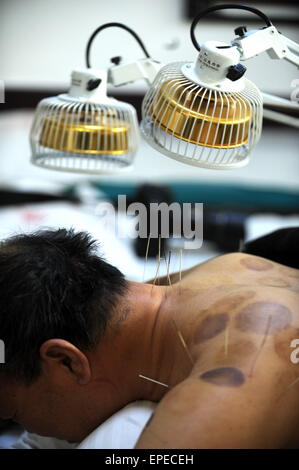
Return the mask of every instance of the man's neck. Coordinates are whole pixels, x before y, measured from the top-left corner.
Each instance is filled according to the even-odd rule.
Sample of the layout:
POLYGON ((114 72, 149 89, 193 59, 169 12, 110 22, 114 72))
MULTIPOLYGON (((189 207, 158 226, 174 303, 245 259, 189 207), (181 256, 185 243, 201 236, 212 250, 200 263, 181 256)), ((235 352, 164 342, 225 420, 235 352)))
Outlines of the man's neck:
POLYGON ((106 336, 107 354, 109 354, 111 367, 109 373, 112 382, 116 385, 116 389, 120 390, 125 402, 142 399, 146 400, 159 401, 169 389, 178 379, 175 365, 182 353, 182 349, 172 323, 172 315, 174 308, 174 299, 172 287, 160 286, 130 282, 128 292, 122 303, 120 310, 127 312, 123 322, 118 322, 115 328, 112 327, 111 334, 106 336))

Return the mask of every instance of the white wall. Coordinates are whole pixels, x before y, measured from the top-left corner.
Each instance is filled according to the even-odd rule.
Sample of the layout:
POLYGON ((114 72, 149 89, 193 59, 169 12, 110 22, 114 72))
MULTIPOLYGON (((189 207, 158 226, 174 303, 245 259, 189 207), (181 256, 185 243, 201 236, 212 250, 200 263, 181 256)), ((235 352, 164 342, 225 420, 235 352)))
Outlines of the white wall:
MULTIPOLYGON (((113 21, 123 22, 134 29, 140 34, 152 56, 164 62, 179 60, 193 60, 197 56, 189 37, 190 22, 183 19, 183 8, 184 0, 6 0, 0 0, 0 79, 4 79, 6 87, 67 87, 70 71, 77 66, 81 67, 85 65, 84 53, 87 40, 95 28, 101 24, 113 21), (166 44, 177 37, 181 41, 177 50, 167 50, 166 44)), ((297 68, 285 62, 270 60, 267 56, 263 55, 247 63, 249 70, 247 77, 253 79, 262 89, 287 96, 291 91, 291 81, 298 76, 297 68)), ((92 64, 99 68, 107 66, 111 56, 120 55, 129 61, 142 56, 142 52, 127 32, 112 27, 100 35, 95 42, 92 51, 92 64)), ((209 39, 229 40, 234 37, 233 30, 239 23, 218 25, 205 20, 201 22, 198 28, 198 38, 199 42, 209 39)), ((280 30, 294 40, 299 40, 295 26, 287 29, 284 25, 280 30)), ((139 84, 136 88, 143 89, 143 85, 139 84)))

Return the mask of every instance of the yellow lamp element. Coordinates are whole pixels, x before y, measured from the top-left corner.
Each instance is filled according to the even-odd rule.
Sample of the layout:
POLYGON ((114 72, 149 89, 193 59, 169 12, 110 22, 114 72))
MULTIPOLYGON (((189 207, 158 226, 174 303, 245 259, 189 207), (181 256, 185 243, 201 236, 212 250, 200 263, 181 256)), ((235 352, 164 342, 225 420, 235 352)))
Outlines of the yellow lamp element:
POLYGON ((75 111, 73 116, 68 113, 62 113, 62 116, 56 116, 46 115, 43 121, 39 144, 49 148, 65 152, 84 154, 103 155, 122 155, 128 153, 129 149, 128 144, 128 139, 129 127, 128 122, 123 121, 118 118, 116 110, 102 109, 90 111, 86 109, 83 113, 76 113, 75 111))
POLYGON ((165 81, 158 91, 153 100, 150 112, 152 119, 166 132, 176 137, 194 144, 203 145, 208 147, 225 148, 234 148, 246 144, 249 139, 249 131, 251 116, 251 108, 249 102, 244 100, 238 99, 238 96, 223 96, 218 92, 209 92, 208 88, 197 87, 183 92, 180 87, 173 87, 173 81, 165 81))

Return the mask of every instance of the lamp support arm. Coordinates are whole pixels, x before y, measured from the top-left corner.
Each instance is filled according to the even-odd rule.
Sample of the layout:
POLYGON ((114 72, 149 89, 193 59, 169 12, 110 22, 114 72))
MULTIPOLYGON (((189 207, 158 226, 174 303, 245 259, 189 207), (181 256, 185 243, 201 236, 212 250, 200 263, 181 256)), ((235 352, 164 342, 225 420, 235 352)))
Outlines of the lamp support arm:
POLYGON ((116 65, 109 68, 108 73, 108 82, 115 86, 119 86, 134 82, 140 79, 144 79, 148 84, 152 83, 158 72, 161 68, 163 64, 150 58, 145 58, 131 63, 116 65))
MULTIPOLYGON (((293 64, 299 67, 299 45, 283 35, 272 25, 259 30, 252 30, 244 32, 242 36, 233 40, 231 44, 237 47, 240 53, 240 60, 247 60, 266 51, 271 59, 284 59, 293 64)), ((272 120, 279 122, 298 128, 299 126, 299 117, 295 116, 290 116, 282 112, 266 109, 270 106, 284 109, 286 111, 299 111, 298 102, 285 99, 266 93, 262 93, 264 105, 264 116, 272 120)))
POLYGON ((237 38, 232 41, 232 45, 237 47, 241 56, 241 60, 247 60, 264 52, 267 52, 271 59, 284 59, 299 67, 299 44, 282 35, 273 25, 259 30, 252 30, 245 32, 242 36, 237 38))
MULTIPOLYGON (((272 25, 259 30, 251 30, 247 32, 241 37, 235 39, 230 43, 240 51, 240 59, 244 61, 265 52, 273 59, 284 59, 299 67, 299 45, 278 32, 275 26, 272 25)), ((129 63, 114 65, 108 69, 108 82, 117 87, 143 79, 150 85, 163 65, 163 64, 150 58, 145 58, 129 63)), ((264 116, 270 119, 287 124, 294 127, 299 127, 299 118, 287 115, 282 112, 267 110, 268 106, 283 108, 286 110, 298 111, 299 107, 297 102, 285 99, 266 93, 262 93, 264 104, 264 116)))

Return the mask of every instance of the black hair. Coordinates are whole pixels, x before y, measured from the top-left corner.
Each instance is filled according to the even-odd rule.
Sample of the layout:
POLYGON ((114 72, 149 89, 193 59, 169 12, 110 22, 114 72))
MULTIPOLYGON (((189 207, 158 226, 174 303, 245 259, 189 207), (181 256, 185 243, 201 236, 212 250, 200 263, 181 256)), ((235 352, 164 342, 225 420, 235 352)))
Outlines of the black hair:
POLYGON ((98 246, 88 233, 62 229, 55 230, 47 229, 30 234, 23 234, 11 237, 0 244, 0 337, 5 343, 5 364, 0 364, 0 371, 12 378, 30 383, 40 375, 41 371, 39 352, 40 347, 47 339, 58 338, 66 340, 83 350, 90 350, 95 346, 104 333, 115 307, 127 288, 127 282, 121 272, 98 255, 98 246))

